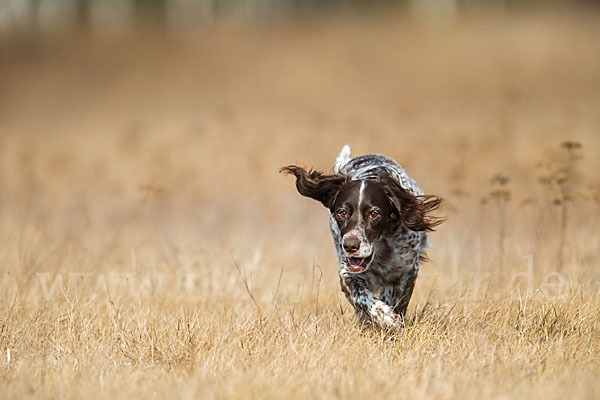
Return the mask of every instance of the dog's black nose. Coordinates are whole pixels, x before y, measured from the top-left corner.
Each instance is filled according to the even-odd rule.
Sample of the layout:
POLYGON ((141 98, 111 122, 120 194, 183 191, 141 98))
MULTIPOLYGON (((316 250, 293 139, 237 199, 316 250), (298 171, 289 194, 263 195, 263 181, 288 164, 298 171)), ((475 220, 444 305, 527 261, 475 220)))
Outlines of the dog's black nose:
POLYGON ((346 252, 351 253, 358 251, 360 247, 361 242, 360 241, 357 237, 352 236, 350 237, 344 238, 343 242, 343 246, 346 251, 346 252))

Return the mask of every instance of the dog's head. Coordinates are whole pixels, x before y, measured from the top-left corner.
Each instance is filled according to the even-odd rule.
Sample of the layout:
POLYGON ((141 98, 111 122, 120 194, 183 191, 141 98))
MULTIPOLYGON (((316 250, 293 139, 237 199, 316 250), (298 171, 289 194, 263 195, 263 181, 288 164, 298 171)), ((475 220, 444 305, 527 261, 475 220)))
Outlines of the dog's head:
POLYGON ((367 270, 376 254, 382 238, 392 234, 402 226, 414 231, 431 230, 443 220, 427 215, 439 206, 442 200, 434 196, 415 196, 406 190, 394 179, 386 175, 380 175, 376 179, 352 180, 347 175, 335 174, 330 175, 296 166, 282 167, 281 172, 295 175, 298 192, 304 196, 312 198, 320 202, 329 209, 340 231, 344 256, 351 273, 361 273, 367 270))

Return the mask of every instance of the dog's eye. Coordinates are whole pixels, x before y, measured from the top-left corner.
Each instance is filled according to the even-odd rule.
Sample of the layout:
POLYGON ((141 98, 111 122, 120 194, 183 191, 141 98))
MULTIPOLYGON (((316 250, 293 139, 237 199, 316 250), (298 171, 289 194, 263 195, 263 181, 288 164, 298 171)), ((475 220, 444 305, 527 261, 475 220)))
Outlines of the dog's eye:
POLYGON ((341 209, 337 211, 337 216, 341 219, 342 219, 346 218, 347 214, 347 211, 343 209, 341 209))
POLYGON ((369 213, 369 218, 375 220, 373 219, 377 219, 380 215, 380 212, 376 210, 374 210, 369 213))

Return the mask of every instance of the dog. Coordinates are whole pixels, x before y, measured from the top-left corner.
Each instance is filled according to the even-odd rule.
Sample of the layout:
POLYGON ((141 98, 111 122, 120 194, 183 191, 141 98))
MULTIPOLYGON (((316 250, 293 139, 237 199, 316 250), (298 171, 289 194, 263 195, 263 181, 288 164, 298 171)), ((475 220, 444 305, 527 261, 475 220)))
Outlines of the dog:
POLYGON ((438 208, 442 200, 438 196, 425 195, 415 182, 396 161, 382 155, 374 154, 351 158, 351 146, 345 145, 336 159, 332 175, 294 165, 283 166, 279 172, 295 176, 297 189, 300 194, 320 202, 329 210, 329 224, 337 254, 341 289, 354 308, 361 324, 398 331, 403 327, 406 310, 411 297, 421 262, 426 261, 427 232, 432 230, 444 220, 428 214, 438 208))

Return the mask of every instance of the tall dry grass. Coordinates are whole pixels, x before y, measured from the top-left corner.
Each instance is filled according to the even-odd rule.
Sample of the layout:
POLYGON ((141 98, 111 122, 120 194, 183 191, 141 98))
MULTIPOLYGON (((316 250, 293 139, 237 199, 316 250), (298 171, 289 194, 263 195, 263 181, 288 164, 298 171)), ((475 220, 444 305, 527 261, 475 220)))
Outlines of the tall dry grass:
POLYGON ((334 398, 386 397, 427 398, 596 398, 600 397, 599 196, 600 75, 599 29, 594 16, 543 17, 508 20, 473 19, 458 27, 434 29, 383 21, 258 30, 241 28, 199 32, 196 36, 154 40, 96 38, 89 42, 57 37, 30 49, 5 41, 0 51, 2 84, 0 99, 0 379, 1 398, 334 398), (430 261, 422 268, 403 333, 394 337, 357 327, 350 307, 339 291, 335 258, 323 208, 296 194, 291 181, 275 173, 280 165, 301 161, 327 171, 343 143, 351 143, 356 154, 382 152, 399 160, 427 192, 447 198, 442 212, 449 218, 431 237, 430 261), (566 141, 581 144, 581 148, 560 147, 566 141))

